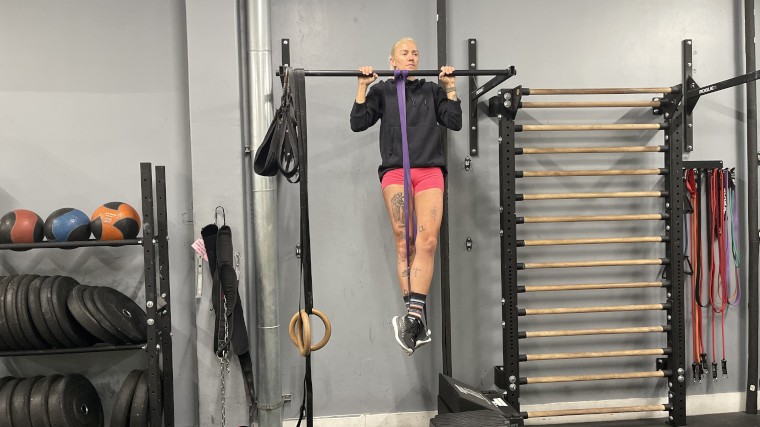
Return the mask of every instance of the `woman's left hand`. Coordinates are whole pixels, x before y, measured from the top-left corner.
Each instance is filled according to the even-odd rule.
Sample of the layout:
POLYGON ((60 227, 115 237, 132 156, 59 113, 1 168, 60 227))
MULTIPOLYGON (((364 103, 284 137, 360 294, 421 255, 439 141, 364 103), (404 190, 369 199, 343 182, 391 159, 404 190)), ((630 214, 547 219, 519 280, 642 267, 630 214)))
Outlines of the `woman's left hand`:
POLYGON ((450 75, 455 71, 455 68, 451 66, 446 65, 441 67, 441 72, 439 75, 440 82, 444 87, 446 89, 452 88, 456 86, 456 78, 450 75))

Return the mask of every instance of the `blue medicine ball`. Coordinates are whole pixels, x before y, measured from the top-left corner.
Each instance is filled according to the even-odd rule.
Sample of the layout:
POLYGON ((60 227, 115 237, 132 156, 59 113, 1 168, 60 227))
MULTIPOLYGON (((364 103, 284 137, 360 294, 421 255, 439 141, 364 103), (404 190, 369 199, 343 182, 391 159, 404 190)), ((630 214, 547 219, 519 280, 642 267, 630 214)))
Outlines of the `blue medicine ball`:
POLYGON ((47 240, 52 241, 84 241, 89 239, 90 235, 90 221, 88 216, 82 211, 72 208, 63 208, 55 211, 49 215, 45 222, 44 230, 47 240))

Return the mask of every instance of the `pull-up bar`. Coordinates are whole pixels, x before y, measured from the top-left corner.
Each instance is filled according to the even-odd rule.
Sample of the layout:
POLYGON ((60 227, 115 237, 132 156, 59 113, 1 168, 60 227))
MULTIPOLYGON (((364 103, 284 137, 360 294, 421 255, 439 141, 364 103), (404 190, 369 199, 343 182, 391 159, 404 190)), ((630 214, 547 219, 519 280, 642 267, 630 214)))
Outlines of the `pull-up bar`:
MULTIPOLYGON (((511 66, 507 69, 477 70, 457 70, 449 75, 456 77, 467 76, 500 76, 508 78, 516 75, 516 71, 515 67, 511 66)), ((323 77, 360 77, 367 76, 356 70, 304 70, 304 76, 323 77)), ((407 75, 415 77, 434 77, 440 74, 441 70, 409 70, 407 75)), ((394 70, 375 70, 374 73, 381 77, 394 77, 394 70)), ((282 69, 276 73, 279 77, 282 73, 282 69)))

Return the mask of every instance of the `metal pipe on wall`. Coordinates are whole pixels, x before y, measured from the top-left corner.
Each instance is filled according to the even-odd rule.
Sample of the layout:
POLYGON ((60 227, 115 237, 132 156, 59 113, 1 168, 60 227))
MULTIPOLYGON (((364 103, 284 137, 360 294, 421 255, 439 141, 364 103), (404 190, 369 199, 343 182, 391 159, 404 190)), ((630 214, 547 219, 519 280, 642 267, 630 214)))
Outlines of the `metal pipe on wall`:
MULTIPOLYGON (((254 282, 253 276, 254 270, 254 259, 255 249, 252 236, 253 218, 252 182, 253 168, 253 153, 251 149, 251 123, 249 112, 251 107, 249 86, 250 66, 248 54, 248 33, 247 8, 244 0, 238 0, 236 5, 237 19, 238 64, 239 80, 239 102, 241 125, 243 196, 243 233, 245 253, 243 260, 245 266, 244 271, 244 283, 245 289, 242 297, 246 299, 246 324, 251 325, 253 301, 255 294, 254 289, 250 287, 254 282)), ((251 405, 248 409, 248 421, 253 422, 254 409, 251 405)), ((255 335, 249 327, 249 342, 255 342, 255 335)))
POLYGON ((248 318, 251 323, 256 319, 257 329, 249 328, 251 342, 255 342, 256 352, 255 357, 258 399, 259 427, 281 427, 283 402, 280 358, 279 351, 279 329, 277 215, 276 204, 277 181, 275 177, 265 177, 253 174, 252 161, 259 146, 263 140, 269 124, 273 118, 272 71, 270 25, 270 0, 238 0, 241 17, 247 29, 246 40, 240 41, 241 48, 247 47, 247 52, 240 52, 248 61, 240 61, 247 65, 247 92, 241 95, 241 102, 247 110, 243 117, 243 124, 249 123, 249 139, 243 141, 246 151, 247 164, 244 170, 247 175, 243 180, 252 182, 244 194, 251 199, 244 208, 252 210, 252 216, 246 215, 252 232, 250 236, 252 265, 251 270, 253 289, 247 293, 248 318))
MULTIPOLYGON (((751 81, 746 84, 747 98, 747 203, 748 215, 747 232, 749 239, 748 274, 748 293, 749 297, 748 306, 748 360, 746 402, 745 411, 750 414, 757 414, 758 360, 758 254, 760 239, 758 232, 758 164, 757 137, 757 104, 756 81, 751 81)), ((744 0, 745 48, 746 72, 751 72, 756 70, 754 0, 744 0)))

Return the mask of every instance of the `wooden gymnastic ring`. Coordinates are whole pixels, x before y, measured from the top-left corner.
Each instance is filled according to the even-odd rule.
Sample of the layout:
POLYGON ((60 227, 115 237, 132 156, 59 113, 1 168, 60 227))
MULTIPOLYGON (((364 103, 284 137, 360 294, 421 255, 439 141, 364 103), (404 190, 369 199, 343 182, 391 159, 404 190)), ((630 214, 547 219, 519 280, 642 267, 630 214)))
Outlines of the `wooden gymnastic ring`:
POLYGON ((289 326, 289 333, 291 341, 298 347, 300 354, 305 357, 309 355, 311 351, 315 351, 325 347, 331 336, 331 323, 324 313, 316 309, 312 309, 312 313, 321 319, 325 328, 325 334, 321 341, 315 345, 311 345, 311 329, 309 316, 305 310, 301 310, 292 316, 289 326))
POLYGON ((300 310, 299 312, 295 313, 290 322, 289 327, 289 331, 290 339, 298 349, 300 354, 305 357, 309 355, 311 344, 311 332, 309 318, 305 310, 300 310), (307 334, 304 336, 304 331, 307 334))

